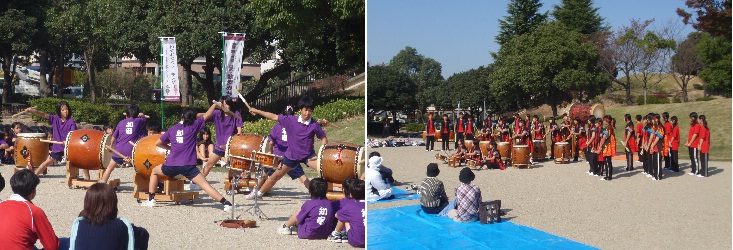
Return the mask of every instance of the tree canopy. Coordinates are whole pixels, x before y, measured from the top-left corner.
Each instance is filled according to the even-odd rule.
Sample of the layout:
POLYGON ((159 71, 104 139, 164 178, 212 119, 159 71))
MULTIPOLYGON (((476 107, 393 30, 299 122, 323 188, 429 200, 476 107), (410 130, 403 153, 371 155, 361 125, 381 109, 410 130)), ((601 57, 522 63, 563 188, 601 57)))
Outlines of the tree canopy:
POLYGON ((570 29, 587 35, 606 30, 608 29, 604 24, 604 18, 597 13, 600 8, 593 8, 593 0, 561 0, 561 5, 554 5, 552 15, 556 20, 564 24, 570 29))
POLYGON ((496 35, 495 39, 498 44, 502 45, 517 36, 529 33, 547 20, 547 13, 538 13, 543 4, 538 0, 511 0, 507 7, 508 16, 505 16, 503 20, 499 20, 499 34, 496 35))
POLYGON ((426 57, 418 53, 416 49, 408 46, 402 50, 390 60, 389 65, 392 68, 397 71, 408 75, 417 85, 419 89, 424 89, 436 86, 443 80, 441 64, 432 58, 426 57))
POLYGON ((382 65, 368 67, 369 81, 369 90, 367 95, 368 101, 367 105, 368 109, 375 109, 395 111, 398 110, 413 110, 417 107, 415 99, 415 94, 418 89, 417 84, 413 82, 412 78, 406 74, 398 71, 391 67, 382 65))

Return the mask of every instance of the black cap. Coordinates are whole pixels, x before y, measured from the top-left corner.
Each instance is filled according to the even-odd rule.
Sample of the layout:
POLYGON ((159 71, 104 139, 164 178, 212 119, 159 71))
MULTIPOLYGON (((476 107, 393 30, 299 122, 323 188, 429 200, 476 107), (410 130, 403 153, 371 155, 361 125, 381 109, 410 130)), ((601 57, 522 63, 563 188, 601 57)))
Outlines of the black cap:
POLYGON ((435 163, 431 163, 427 165, 427 176, 430 177, 435 177, 439 175, 440 171, 438 165, 435 163))
POLYGON ((467 184, 474 180, 475 176, 475 175, 468 167, 464 167, 460 172, 459 177, 459 181, 467 184))

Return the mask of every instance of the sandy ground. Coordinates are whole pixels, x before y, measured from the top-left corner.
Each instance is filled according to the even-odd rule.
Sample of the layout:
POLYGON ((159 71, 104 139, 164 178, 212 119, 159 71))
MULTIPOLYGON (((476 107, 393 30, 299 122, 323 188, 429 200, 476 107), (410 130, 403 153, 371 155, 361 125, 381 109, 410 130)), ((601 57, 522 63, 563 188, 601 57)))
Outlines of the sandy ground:
MULTIPOLYGON (((298 247, 304 249, 331 248, 351 248, 348 244, 329 242, 325 240, 301 240, 295 235, 279 235, 276 229, 287 220, 308 198, 307 190, 298 181, 285 178, 275 185, 271 195, 260 202, 261 208, 270 220, 261 220, 243 211, 236 211, 235 216, 241 215, 240 219, 257 220, 257 227, 248 229, 230 229, 221 227, 214 222, 230 218, 231 214, 223 211, 223 206, 201 191, 201 197, 192 204, 175 205, 169 202, 159 202, 157 207, 141 207, 132 196, 133 184, 132 180, 134 168, 118 168, 112 174, 112 178, 119 178, 122 183, 118 193, 119 205, 119 216, 129 219, 133 224, 146 228, 150 233, 149 249, 215 249, 228 248, 251 249, 272 249, 276 248, 291 249, 298 247)), ((69 189, 65 184, 66 168, 59 166, 49 167, 49 174, 41 180, 34 203, 45 211, 58 237, 69 237, 72 223, 83 207, 84 189, 69 189)), ((0 198, 7 199, 12 193, 9 182, 13 172, 13 167, 5 165, 0 167, 0 171, 6 180, 6 187, 0 194, 0 198)), ((225 173, 212 171, 208 178, 214 187, 223 192, 223 180, 225 173)), ((243 204, 245 209, 251 207, 253 201, 244 201, 244 195, 239 194, 235 196, 236 203, 243 204)), ((92 176, 96 176, 96 172, 92 170, 92 176)), ((226 198, 231 200, 230 195, 226 198)))
MULTIPOLYGON (((600 177, 590 176, 585 173, 589 168, 586 163, 555 164, 547 161, 536 164, 530 169, 485 170, 475 171, 476 177, 474 181, 481 189, 484 200, 502 199, 502 209, 508 213, 504 218, 515 223, 528 226, 603 249, 731 249, 731 162, 710 162, 710 178, 700 178, 690 175, 689 161, 686 152, 680 155, 680 165, 684 173, 668 173, 662 181, 656 181, 641 174, 641 164, 635 162, 635 170, 630 172, 621 171, 623 161, 614 161, 613 181, 601 181, 600 177)), ((401 183, 397 186, 404 189, 410 184, 419 184, 425 177, 427 163, 437 162, 434 156, 441 151, 427 153, 423 147, 382 148, 368 149, 380 153, 384 159, 383 164, 393 169, 395 179, 401 183)), ((439 179, 443 181, 450 199, 454 198, 454 188, 459 185, 458 176, 460 168, 450 168, 441 162, 439 179)), ((412 200, 367 205, 369 209, 375 209, 415 204, 419 204, 419 200, 412 200)))

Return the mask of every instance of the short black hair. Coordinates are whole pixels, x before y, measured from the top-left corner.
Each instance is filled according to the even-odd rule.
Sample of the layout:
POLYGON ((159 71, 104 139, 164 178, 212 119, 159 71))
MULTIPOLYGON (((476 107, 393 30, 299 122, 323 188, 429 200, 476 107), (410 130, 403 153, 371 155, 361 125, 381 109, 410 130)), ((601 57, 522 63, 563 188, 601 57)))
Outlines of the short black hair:
POLYGON ((369 158, 370 158, 374 156, 378 156, 381 157, 381 156, 377 151, 374 151, 370 152, 368 159, 369 158))
POLYGON ((635 118, 637 121, 641 121, 642 120, 642 116, 638 114, 635 116, 635 118))
POLYGON ((184 108, 181 113, 181 116, 183 120, 183 125, 185 126, 189 126, 193 124, 195 122, 197 114, 196 110, 190 107, 186 107, 188 108, 184 108))
POLYGON ((68 118, 72 117, 72 110, 69 104, 65 101, 60 101, 56 106, 56 112, 57 116, 61 117, 61 108, 62 106, 66 106, 68 110, 68 118))
POLYGON ((351 188, 355 180, 358 180, 354 177, 349 177, 345 179, 344 180, 342 183, 342 190, 346 198, 352 197, 350 196, 351 188))
POLYGON ((130 104, 127 108, 127 113, 126 113, 128 118, 134 118, 138 116, 140 111, 138 106, 134 104, 130 104))
POLYGON ((314 107, 314 103, 311 97, 302 97, 298 102, 298 107, 299 109, 308 108, 313 109, 314 107))
POLYGON ((154 131, 158 133, 161 133, 161 127, 159 123, 151 122, 146 124, 146 130, 150 130, 154 131))
POLYGON ((360 200, 364 200, 365 196, 365 181, 357 179, 356 180, 356 181, 352 184, 350 192, 351 196, 351 198, 358 201, 360 200))
POLYGON ((13 192, 27 199, 30 194, 33 193, 37 186, 40 182, 40 179, 31 171, 27 169, 24 169, 19 171, 12 176, 10 180, 10 184, 13 192))
POLYGON ((310 181, 309 188, 309 192, 311 196, 311 199, 325 199, 327 193, 328 185, 325 179, 318 177, 320 178, 314 178, 314 179, 310 181))
POLYGON ((0 174, 0 191, 4 190, 5 186, 5 180, 1 173, 0 174))

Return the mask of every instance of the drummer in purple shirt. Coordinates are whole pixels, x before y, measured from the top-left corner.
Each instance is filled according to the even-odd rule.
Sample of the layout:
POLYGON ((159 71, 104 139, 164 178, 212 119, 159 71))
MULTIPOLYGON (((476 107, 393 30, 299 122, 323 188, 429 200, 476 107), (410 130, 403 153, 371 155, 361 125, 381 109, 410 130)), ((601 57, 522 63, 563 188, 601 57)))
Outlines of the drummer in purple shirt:
MULTIPOLYGON (((272 128, 268 137, 268 146, 269 152, 275 155, 279 156, 283 156, 286 151, 288 147, 287 142, 287 133, 285 129, 281 124, 277 123, 272 128)), ((259 181, 259 187, 263 186, 269 176, 273 175, 276 169, 268 168, 265 170, 266 174, 259 181)), ((287 106, 281 115, 286 116, 290 116, 294 115, 294 112, 292 106, 287 106)), ((300 182, 304 182, 306 178, 304 174, 298 178, 300 182)), ((281 161, 278 169, 282 168, 283 164, 281 161)), ((293 172, 292 168, 290 172, 293 172)))
MULTIPOLYGON (((221 158, 225 156, 225 147, 230 137, 237 134, 241 133, 243 125, 240 113, 237 111, 233 112, 223 112, 220 110, 216 110, 209 121, 214 123, 216 143, 214 144, 213 155, 210 155, 208 160, 205 165, 202 173, 205 178, 213 167, 221 158)), ((235 99, 233 99, 229 96, 223 96, 220 100, 222 109, 229 110, 234 106, 235 99)), ((195 185, 190 185, 195 189, 195 185)), ((199 114, 200 117, 203 114, 199 114)))
POLYGON ((137 105, 132 104, 127 107, 126 118, 120 121, 112 134, 111 143, 116 151, 124 156, 121 156, 114 154, 111 159, 102 177, 99 182, 106 183, 115 167, 124 163, 125 161, 129 163, 133 148, 133 146, 130 142, 134 143, 141 138, 145 136, 146 130, 146 119, 144 114, 140 113, 139 109, 137 105))
POLYGON ((286 235, 291 235, 297 233, 299 239, 325 239, 329 236, 330 232, 333 227, 334 213, 331 203, 326 197, 328 185, 325 179, 321 178, 314 178, 310 185, 309 191, 311 199, 305 202, 298 211, 293 214, 287 221, 278 228, 278 233, 286 235))
MULTIPOLYGON (((47 114, 43 112, 35 110, 34 108, 28 108, 24 111, 35 114, 43 118, 48 119, 53 131, 53 140, 59 142, 65 142, 69 132, 77 129, 77 125, 72 117, 72 111, 68 103, 63 100, 56 105, 56 115, 47 114)), ((53 144, 51 152, 48 158, 35 170, 35 174, 39 175, 44 172, 45 169, 52 164, 62 159, 64 155, 64 144, 53 144)), ((87 180, 90 180, 89 170, 84 170, 84 175, 87 180)))
POLYGON ((179 179, 184 176, 200 187, 212 198, 218 201, 224 205, 224 210, 227 211, 231 209, 232 204, 228 201, 215 189, 211 186, 197 168, 196 151, 195 153, 198 132, 205 126, 205 122, 211 117, 218 104, 213 104, 201 117, 197 118, 197 112, 192 108, 186 108, 182 111, 181 122, 168 129, 160 138, 156 143, 156 146, 170 151, 161 167, 154 167, 149 180, 149 190, 153 191, 148 193, 149 199, 141 204, 143 206, 152 207, 156 205, 154 197, 154 193, 157 188, 159 176, 164 176, 175 179, 179 179))
MULTIPOLYGON (((328 142, 325 132, 317 121, 311 117, 313 110, 313 102, 311 98, 306 97, 298 101, 298 107, 300 111, 300 116, 286 115, 278 115, 253 108, 249 110, 251 114, 263 116, 268 119, 278 121, 281 126, 285 128, 288 138, 287 142, 288 148, 283 155, 283 167, 275 172, 262 186, 259 190, 253 190, 245 199, 252 199, 260 197, 272 188, 276 182, 280 180, 286 173, 293 179, 301 179, 305 174, 301 166, 301 163, 305 164, 314 169, 317 169, 316 154, 314 150, 314 136, 321 139, 323 145, 327 144, 328 142)), ((309 182, 306 176, 302 181, 307 189, 309 186, 309 182)))

